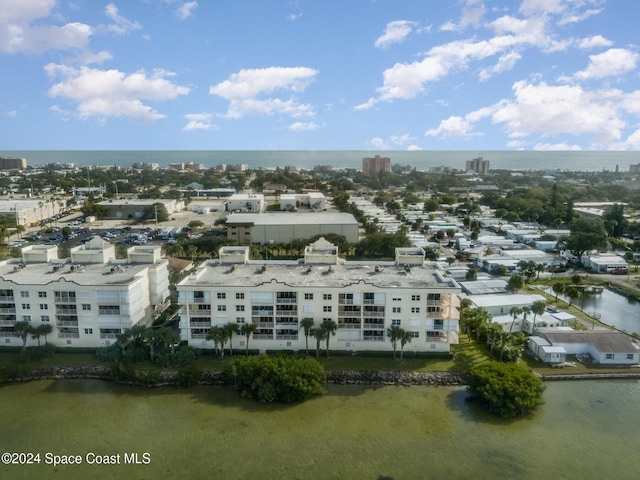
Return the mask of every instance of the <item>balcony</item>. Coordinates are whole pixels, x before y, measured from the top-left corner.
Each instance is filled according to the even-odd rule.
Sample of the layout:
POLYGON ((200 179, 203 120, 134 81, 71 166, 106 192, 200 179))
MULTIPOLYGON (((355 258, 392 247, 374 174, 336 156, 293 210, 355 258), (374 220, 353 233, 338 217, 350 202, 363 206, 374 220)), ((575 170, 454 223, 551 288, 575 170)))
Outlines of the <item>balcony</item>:
POLYGON ((280 335, 276 334, 276 340, 298 340, 298 335, 280 335))
POLYGON ((56 324, 57 327, 72 327, 77 328, 78 326, 78 321, 71 321, 67 320, 65 321, 57 321, 56 324))
POLYGON ((0 327, 12 327, 15 325, 16 321, 15 317, 14 319, 11 320, 7 319, 0 320, 0 327))
POLYGON ((363 314, 364 317, 375 318, 382 318, 385 316, 385 312, 383 311, 364 311, 363 314))
POLYGON ((340 298, 338 303, 344 305, 352 305, 354 304, 354 300, 353 299, 341 298, 340 298))
POLYGON ((58 333, 58 338, 79 338, 79 333, 66 333, 60 332, 62 333, 58 333))
POLYGON ((14 296, 12 295, 10 296, 0 296, 0 302, 13 302, 14 300, 14 296))
POLYGON ((274 327, 274 323, 272 322, 252 322, 256 327, 257 328, 272 328, 274 327))
POLYGON ((382 336, 376 336, 364 335, 363 338, 364 341, 379 341, 383 342, 384 341, 384 337, 382 336))
POLYGON ((77 315, 77 308, 64 308, 56 306, 56 314, 63 315, 77 315))
POLYGON ((193 303, 205 303, 205 298, 194 298, 193 301, 193 303))
POLYGON ((208 335, 209 334, 197 333, 192 333, 190 338, 194 340, 198 339, 202 340, 206 340, 206 338, 208 335))
POLYGON ((296 304, 297 302, 297 298, 277 298, 276 303, 279 304, 296 304))
POLYGON ((255 340, 271 340, 273 339, 273 335, 271 334, 253 334, 252 337, 255 340))
POLYGON ((377 330, 384 330, 385 326, 384 323, 369 323, 365 322, 363 327, 364 329, 377 330))
POLYGON ((212 324, 211 325, 211 321, 207 322, 195 321, 191 321, 190 320, 189 325, 191 328, 211 328, 212 324))
POLYGON ((338 328, 341 329, 360 329, 361 327, 360 323, 338 323, 338 328))
POLYGON ((16 309, 14 308, 0 308, 0 314, 14 314, 16 313, 16 309))
POLYGON ((100 335, 100 339, 115 339, 117 334, 113 333, 101 333, 100 335))
POLYGON ((19 335, 15 332, 9 332, 3 331, 5 332, 0 331, 0 337, 13 337, 17 338, 18 336, 19 335))

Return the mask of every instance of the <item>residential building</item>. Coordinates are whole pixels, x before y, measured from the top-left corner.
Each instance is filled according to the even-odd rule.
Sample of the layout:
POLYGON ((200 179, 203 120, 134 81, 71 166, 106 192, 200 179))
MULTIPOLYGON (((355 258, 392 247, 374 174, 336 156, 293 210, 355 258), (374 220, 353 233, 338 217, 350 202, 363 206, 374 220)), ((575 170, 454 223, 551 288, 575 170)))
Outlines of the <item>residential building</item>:
POLYGON ((47 220, 60 213, 63 203, 46 199, 25 199, 13 200, 0 200, 0 215, 9 215, 15 218, 16 225, 20 225, 25 226, 38 223, 47 220))
POLYGON ((238 193, 230 196, 226 203, 226 210, 230 212, 242 212, 259 213, 263 211, 265 207, 264 194, 244 194, 238 193))
POLYGON ((324 210, 326 206, 326 198, 321 192, 307 192, 300 194, 284 194, 280 195, 280 210, 287 211, 295 211, 298 206, 304 206, 314 210, 324 210))
POLYGON ((481 174, 488 174, 490 169, 490 160, 484 160, 482 156, 474 159, 466 161, 466 171, 481 174))
POLYGON ((228 238, 234 240, 239 244, 246 243, 270 244, 275 243, 288 243, 295 239, 311 238, 317 235, 332 233, 345 236, 348 242, 354 243, 358 241, 358 232, 359 226, 357 221, 353 215, 347 213, 317 212, 294 213, 290 212, 270 212, 261 214, 243 213, 234 213, 227 216, 226 222, 228 238))
POLYGON ((27 168, 27 160, 24 158, 10 158, 0 157, 0 170, 23 170, 27 168))
POLYGON ((539 301, 546 301, 545 297, 535 294, 489 294, 485 295, 474 295, 468 296, 472 303, 472 308, 485 308, 492 316, 507 315, 512 307, 517 307, 521 308, 525 306, 531 307, 534 302, 539 301))
POLYGON ((375 175, 381 172, 391 172, 391 161, 389 157, 381 157, 377 154, 375 157, 363 158, 362 169, 362 173, 366 175, 375 175))
MULTIPOLYGON (((102 347, 115 343, 117 334, 121 333, 135 325, 149 323, 154 313, 159 313, 167 304, 169 296, 168 262, 161 258, 161 247, 136 246, 128 249, 126 260, 115 259, 115 246, 96 238, 86 244, 72 248, 70 258, 58 259, 57 246, 34 245, 22 248, 22 259, 11 259, 0 262, 0 345, 21 346, 22 341, 12 328, 17 321, 27 321, 35 327, 43 323, 49 323, 54 329, 47 339, 48 343, 61 347, 102 347)), ((29 338, 28 345, 35 345, 36 341, 29 338)))
MULTIPOLYGON (((459 314, 458 285, 453 279, 446 279, 430 264, 426 262, 424 250, 417 248, 397 248, 395 261, 373 263, 367 262, 350 262, 339 258, 337 247, 322 238, 306 248, 304 258, 291 261, 249 261, 249 246, 220 248, 218 260, 211 260, 201 265, 198 270, 177 285, 178 301, 183 306, 180 312, 181 337, 194 347, 211 348, 214 344, 206 339, 210 327, 234 322, 239 325, 252 323, 257 329, 250 339, 249 348, 265 351, 286 349, 300 351, 305 349, 306 337, 299 324, 303 318, 312 318, 316 326, 327 320, 334 321, 338 327, 336 335, 330 339, 330 349, 352 351, 390 351, 392 347, 387 335, 387 329, 396 325, 412 333, 412 340, 404 350, 419 352, 448 352, 452 344, 458 343, 459 314)), ((244 348, 246 339, 240 336, 233 341, 236 348, 244 348)), ((309 345, 315 344, 311 337, 309 345)))

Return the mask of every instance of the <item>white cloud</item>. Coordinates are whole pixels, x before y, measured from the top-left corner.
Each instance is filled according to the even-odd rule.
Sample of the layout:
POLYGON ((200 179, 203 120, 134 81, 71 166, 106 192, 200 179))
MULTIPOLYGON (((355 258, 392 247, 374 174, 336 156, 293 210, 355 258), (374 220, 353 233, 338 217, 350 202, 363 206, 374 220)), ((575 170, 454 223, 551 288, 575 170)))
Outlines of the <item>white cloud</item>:
POLYGON ((482 0, 466 0, 462 7, 460 22, 457 24, 450 20, 441 25, 439 29, 441 31, 460 31, 470 25, 475 27, 479 26, 483 17, 487 10, 482 0))
POLYGON ((369 146, 376 150, 388 150, 390 147, 385 143, 383 139, 378 137, 375 137, 365 143, 369 146))
POLYGON ((437 128, 428 130, 425 132, 425 136, 444 138, 460 139, 469 138, 478 134, 472 132, 473 126, 472 122, 470 122, 465 118, 458 116, 450 116, 449 118, 442 120, 437 128))
POLYGON ((132 31, 141 29, 143 27, 138 22, 129 20, 119 14, 119 10, 115 4, 109 3, 105 8, 105 15, 109 18, 114 21, 114 24, 108 25, 107 30, 118 35, 125 35, 132 31))
POLYGON ((404 20, 397 20, 388 23, 383 34, 375 41, 374 45, 378 48, 386 48, 393 44, 403 42, 417 24, 416 22, 404 20))
POLYGON ((197 1, 189 1, 185 2, 178 6, 174 13, 179 20, 185 20, 194 15, 194 11, 198 6, 197 1))
POLYGON ((313 122, 295 122, 288 126, 289 130, 296 131, 311 131, 315 130, 320 127, 319 126, 319 125, 313 122))
POLYGON ((619 94, 615 91, 585 91, 579 86, 554 86, 543 83, 535 85, 522 81, 514 83, 513 90, 516 97, 510 101, 504 101, 494 107, 495 111, 492 115, 492 121, 503 125, 511 138, 520 138, 535 134, 550 136, 561 134, 570 134, 576 136, 591 136, 596 143, 605 144, 620 139, 625 123, 620 116, 619 94))
POLYGON ((15 117, 17 114, 17 110, 10 110, 6 112, 6 116, 11 117, 15 117))
POLYGON ((583 149, 577 144, 570 145, 566 143, 548 144, 543 144, 539 143, 534 146, 532 150, 545 151, 579 151, 583 149))
POLYGON ((127 74, 114 69, 106 70, 84 67, 78 69, 58 64, 48 64, 45 69, 51 79, 61 79, 51 87, 48 93, 53 98, 65 98, 76 104, 76 115, 82 119, 96 118, 101 121, 111 117, 125 117, 141 123, 149 123, 165 117, 149 106, 142 101, 160 101, 169 100, 188 93, 188 88, 174 84, 166 78, 174 75, 163 70, 156 70, 150 75, 143 71, 127 74))
POLYGON ((287 20, 291 21, 295 21, 304 15, 300 12, 301 13, 297 13, 291 14, 287 16, 287 20))
POLYGON ((75 22, 61 26, 33 26, 27 23, 0 23, 0 51, 7 53, 41 53, 48 50, 84 49, 88 44, 93 32, 91 26, 75 22))
POLYGON ((481 69, 479 76, 480 80, 485 81, 497 74, 513 69, 515 65, 522 57, 522 55, 516 52, 510 52, 501 56, 499 59, 497 64, 489 68, 481 69))
POLYGON ((403 145, 414 139, 413 137, 412 137, 408 134, 404 134, 402 135, 393 135, 389 137, 389 141, 394 144, 397 145, 403 145))
POLYGON ((48 16, 56 3, 56 0, 3 0, 0 12, 0 23, 11 22, 25 21, 27 22, 48 16))
POLYGON ((182 117, 188 120, 188 122, 182 129, 186 131, 201 130, 209 130, 217 128, 211 121, 214 114, 208 113, 197 113, 195 114, 187 114, 182 117))
POLYGON ((617 48, 618 49, 610 49, 603 53, 589 56, 589 64, 585 70, 576 73, 575 78, 583 80, 592 79, 596 79, 619 76, 635 69, 639 57, 638 54, 629 50, 617 48))
POLYGON ((419 145, 411 144, 413 145, 409 145, 407 148, 408 151, 417 151, 422 150, 422 147, 418 146, 419 145))
POLYGON ((249 114, 273 115, 277 113, 295 117, 310 115, 315 113, 311 105, 298 103, 294 98, 283 99, 279 98, 257 98, 278 91, 291 92, 292 96, 305 90, 308 85, 314 80, 318 71, 307 67, 269 67, 261 69, 244 69, 231 75, 229 79, 210 87, 209 93, 224 98, 230 102, 227 113, 228 117, 237 119, 249 114))
POLYGON ((578 48, 583 49, 589 49, 603 47, 607 47, 612 46, 613 42, 600 35, 596 35, 581 39, 578 43, 578 48))

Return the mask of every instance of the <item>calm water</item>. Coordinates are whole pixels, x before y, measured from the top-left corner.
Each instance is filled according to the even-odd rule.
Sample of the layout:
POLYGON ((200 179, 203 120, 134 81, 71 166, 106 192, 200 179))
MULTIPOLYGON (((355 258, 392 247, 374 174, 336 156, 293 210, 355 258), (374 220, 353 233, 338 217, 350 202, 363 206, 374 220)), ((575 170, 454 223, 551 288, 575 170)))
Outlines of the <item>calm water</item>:
POLYGON ((135 478, 282 479, 543 479, 638 479, 637 445, 640 441, 640 382, 549 382, 545 396, 546 404, 533 415, 519 420, 499 420, 465 402, 463 388, 330 386, 329 394, 295 406, 261 405, 240 399, 233 391, 219 387, 199 387, 192 390, 131 388, 98 381, 63 380, 1 386, 4 419, 0 424, 0 450, 85 455, 89 452, 106 455, 149 452, 152 460, 149 465, 108 465, 52 466, 48 465, 0 466, 0 478, 135 478))
POLYGON ((390 158, 392 164, 402 163, 411 165, 419 170, 426 170, 430 167, 442 165, 460 169, 465 168, 465 161, 481 156, 490 161, 492 169, 531 170, 573 170, 588 171, 615 170, 617 166, 622 171, 628 171, 630 164, 640 163, 640 152, 636 151, 428 151, 385 151, 379 152, 363 150, 339 151, 150 151, 0 151, 0 156, 26 158, 28 165, 44 165, 48 163, 74 163, 80 165, 98 164, 115 165, 129 167, 135 162, 154 162, 164 166, 176 162, 188 162, 203 163, 207 168, 222 164, 247 164, 251 168, 284 166, 291 165, 304 169, 310 169, 317 165, 332 165, 338 168, 349 168, 362 169, 362 158, 378 154, 390 158))
MULTIPOLYGON (((635 333, 640 335, 640 305, 635 301, 605 289, 600 293, 587 296, 584 300, 580 299, 575 300, 574 304, 589 314, 599 313, 601 322, 631 334, 635 333)), ((558 297, 568 302, 569 298, 562 295, 558 297)), ((556 294, 552 291, 547 291, 551 296, 556 294)))

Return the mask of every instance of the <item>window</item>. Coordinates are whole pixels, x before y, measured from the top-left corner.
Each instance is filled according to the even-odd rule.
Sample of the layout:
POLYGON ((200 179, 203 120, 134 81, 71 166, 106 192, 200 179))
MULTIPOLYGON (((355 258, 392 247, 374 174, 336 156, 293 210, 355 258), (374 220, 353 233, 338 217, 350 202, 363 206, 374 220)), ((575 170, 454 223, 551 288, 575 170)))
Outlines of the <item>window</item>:
POLYGON ((332 300, 332 294, 323 294, 323 300, 332 300))
POLYGON ((198 304, 198 310, 201 311, 210 311, 211 309, 211 305, 209 304, 198 304))
POLYGON ((29 292, 27 291, 21 291, 20 293, 22 298, 28 298, 29 296, 29 292))
POLYGON ((412 301, 419 301, 421 300, 420 295, 412 295, 412 298, 411 296, 412 301))
POLYGON ((634 359, 634 355, 632 354, 627 354, 627 360, 632 360, 634 359))
POLYGON ((218 292, 217 294, 217 298, 220 299, 226 299, 226 293, 222 292, 218 292))
POLYGON ((419 338, 419 333, 421 332, 417 331, 412 331, 410 332, 413 339, 414 338, 419 338))
POLYGON ((392 313, 401 313, 401 307, 392 307, 392 313))
POLYGON ((85 311, 90 311, 91 309, 91 304, 82 304, 82 310, 85 311))
POLYGON ((307 300, 313 300, 313 293, 305 293, 304 295, 304 299, 307 300))
POLYGON ((30 304, 22 304, 22 309, 26 310, 30 309, 30 304))
POLYGON ((104 315, 119 315, 120 313, 120 306, 118 305, 99 305, 99 314, 104 315))
POLYGON ((29 322, 31 322, 31 316, 29 315, 23 315, 22 317, 22 321, 29 322))
POLYGON ((608 353, 610 354, 606 354, 606 359, 608 360, 612 360, 616 357, 614 356, 616 355, 608 353))
POLYGON ((332 307, 330 306, 323 306, 323 311, 326 312, 330 312, 332 311, 332 307))
POLYGON ((93 333, 93 329, 91 328, 85 328, 84 331, 85 334, 88 335, 92 335, 93 333))
POLYGON ((218 305, 217 307, 217 311, 226 311, 226 305, 218 305))
POLYGON ((392 301, 401 301, 403 297, 395 295, 392 297, 392 301))
POLYGON ((392 319, 392 325, 395 326, 400 326, 401 324, 401 320, 399 319, 392 319))
POLYGON ((245 317, 236 317, 236 323, 240 324, 244 324, 245 322, 245 317))
POLYGON ((241 312, 245 311, 245 306, 243 305, 236 305, 236 310, 237 312, 241 312))
POLYGON ((46 298, 47 296, 47 292, 45 291, 42 291, 38 292, 39 299, 40 298, 46 298))
POLYGON ((235 296, 236 299, 244 299, 245 297, 244 298, 244 293, 236 293, 235 296))
POLYGON ((420 313, 420 308, 418 307, 412 307, 411 310, 412 313, 420 313))
POLYGON ((440 301, 441 299, 441 294, 439 293, 429 293, 427 296, 427 300, 430 301, 440 301))
POLYGON ((42 315, 40 318, 41 322, 48 322, 50 321, 50 317, 47 315, 42 315))
POLYGON ((41 310, 48 310, 48 304, 40 304, 39 306, 41 310))

